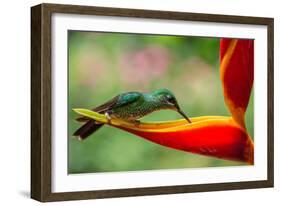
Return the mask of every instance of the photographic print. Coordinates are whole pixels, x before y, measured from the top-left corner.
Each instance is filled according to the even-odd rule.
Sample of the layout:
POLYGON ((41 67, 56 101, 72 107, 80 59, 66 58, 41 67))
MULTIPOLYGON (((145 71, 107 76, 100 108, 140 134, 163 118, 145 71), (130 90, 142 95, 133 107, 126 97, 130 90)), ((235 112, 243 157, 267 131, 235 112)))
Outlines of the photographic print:
POLYGON ((73 200, 196 192, 273 187, 273 156, 274 152, 273 131, 273 19, 269 18, 163 11, 52 4, 41 4, 31 8, 31 197, 42 202, 51 201, 73 200))
POLYGON ((254 96, 252 92, 253 76, 253 62, 254 40, 244 39, 224 39, 212 37, 176 36, 163 35, 97 32, 68 30, 68 128, 69 140, 68 173, 79 173, 129 171, 228 166, 240 166, 253 164, 254 137, 253 100, 254 96))

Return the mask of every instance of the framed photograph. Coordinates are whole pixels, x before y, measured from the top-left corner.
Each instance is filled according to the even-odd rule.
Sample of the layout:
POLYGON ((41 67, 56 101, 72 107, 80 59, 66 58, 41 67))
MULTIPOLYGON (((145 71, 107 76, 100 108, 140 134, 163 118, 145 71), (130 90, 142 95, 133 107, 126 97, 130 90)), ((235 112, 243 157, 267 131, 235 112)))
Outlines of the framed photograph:
POLYGON ((31 117, 31 197, 42 202, 146 195, 273 187, 273 19, 269 18, 190 13, 50 4, 41 4, 31 8, 31 117))

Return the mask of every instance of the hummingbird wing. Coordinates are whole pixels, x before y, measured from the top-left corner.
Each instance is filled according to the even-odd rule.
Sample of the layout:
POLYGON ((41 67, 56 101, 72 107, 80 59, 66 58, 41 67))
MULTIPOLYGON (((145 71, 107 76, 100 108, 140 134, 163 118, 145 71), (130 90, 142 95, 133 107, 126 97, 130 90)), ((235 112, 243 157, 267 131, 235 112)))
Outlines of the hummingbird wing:
MULTIPOLYGON (((120 95, 118 95, 116 96, 110 100, 99 106, 92 109, 91 110, 102 114, 106 112, 108 109, 109 108, 113 107, 116 103, 118 100, 120 95)), ((77 118, 76 117, 76 121, 80 122, 84 122, 89 120, 89 118, 87 117, 81 116, 77 118)))
MULTIPOLYGON (((92 111, 94 111, 103 114, 107 111, 115 108, 122 107, 126 105, 130 104, 137 101, 142 97, 142 93, 138 92, 128 92, 116 96, 110 100, 99 106, 92 109, 92 111)), ((76 120, 80 122, 84 122, 89 120, 89 118, 85 117, 78 117, 76 120)))
MULTIPOLYGON (((117 96, 103 104, 93 109, 93 111, 99 112, 100 113, 104 113, 109 110, 127 105, 132 103, 138 100, 142 97, 142 94, 138 92, 130 92, 122 94, 121 94, 117 96)), ((75 120, 86 123, 83 125, 75 131, 73 135, 78 137, 82 140, 86 138, 104 125, 97 122, 86 117, 80 117, 75 120)))
POLYGON ((110 109, 118 108, 119 107, 123 107, 130 104, 135 102, 139 100, 143 97, 142 93, 138 92, 126 92, 128 93, 124 93, 120 95, 119 94, 119 98, 118 100, 110 109))

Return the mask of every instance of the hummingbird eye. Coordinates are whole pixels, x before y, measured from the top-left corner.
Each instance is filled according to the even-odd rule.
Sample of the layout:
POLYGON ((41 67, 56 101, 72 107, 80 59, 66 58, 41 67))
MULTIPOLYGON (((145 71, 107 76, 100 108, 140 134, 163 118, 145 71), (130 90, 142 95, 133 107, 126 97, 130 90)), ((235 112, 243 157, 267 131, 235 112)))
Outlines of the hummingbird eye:
POLYGON ((175 103, 174 99, 171 95, 167 95, 166 97, 168 102, 173 103, 175 103))

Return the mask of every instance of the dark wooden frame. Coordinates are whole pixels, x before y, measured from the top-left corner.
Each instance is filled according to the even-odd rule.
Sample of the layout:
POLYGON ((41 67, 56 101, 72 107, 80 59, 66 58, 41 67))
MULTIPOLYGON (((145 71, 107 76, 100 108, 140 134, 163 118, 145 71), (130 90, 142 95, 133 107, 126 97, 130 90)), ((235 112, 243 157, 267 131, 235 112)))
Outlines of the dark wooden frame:
POLYGON ((147 195, 211 191, 257 188, 273 187, 274 179, 274 164, 273 157, 274 151, 273 136, 274 132, 273 123, 274 117, 273 66, 273 50, 274 20, 271 18, 249 17, 207 14, 174 12, 113 8, 50 4, 41 4, 31 8, 31 197, 42 202, 53 201, 73 200, 99 198, 147 195), (160 19, 179 20, 232 23, 259 25, 263 25, 267 26, 268 36, 268 63, 267 67, 268 83, 268 151, 267 180, 209 184, 158 187, 108 190, 89 191, 54 193, 51 190, 51 123, 52 119, 51 112, 51 85, 52 81, 51 76, 51 16, 55 13, 62 13, 86 15, 116 16, 123 17, 150 18, 160 19))

